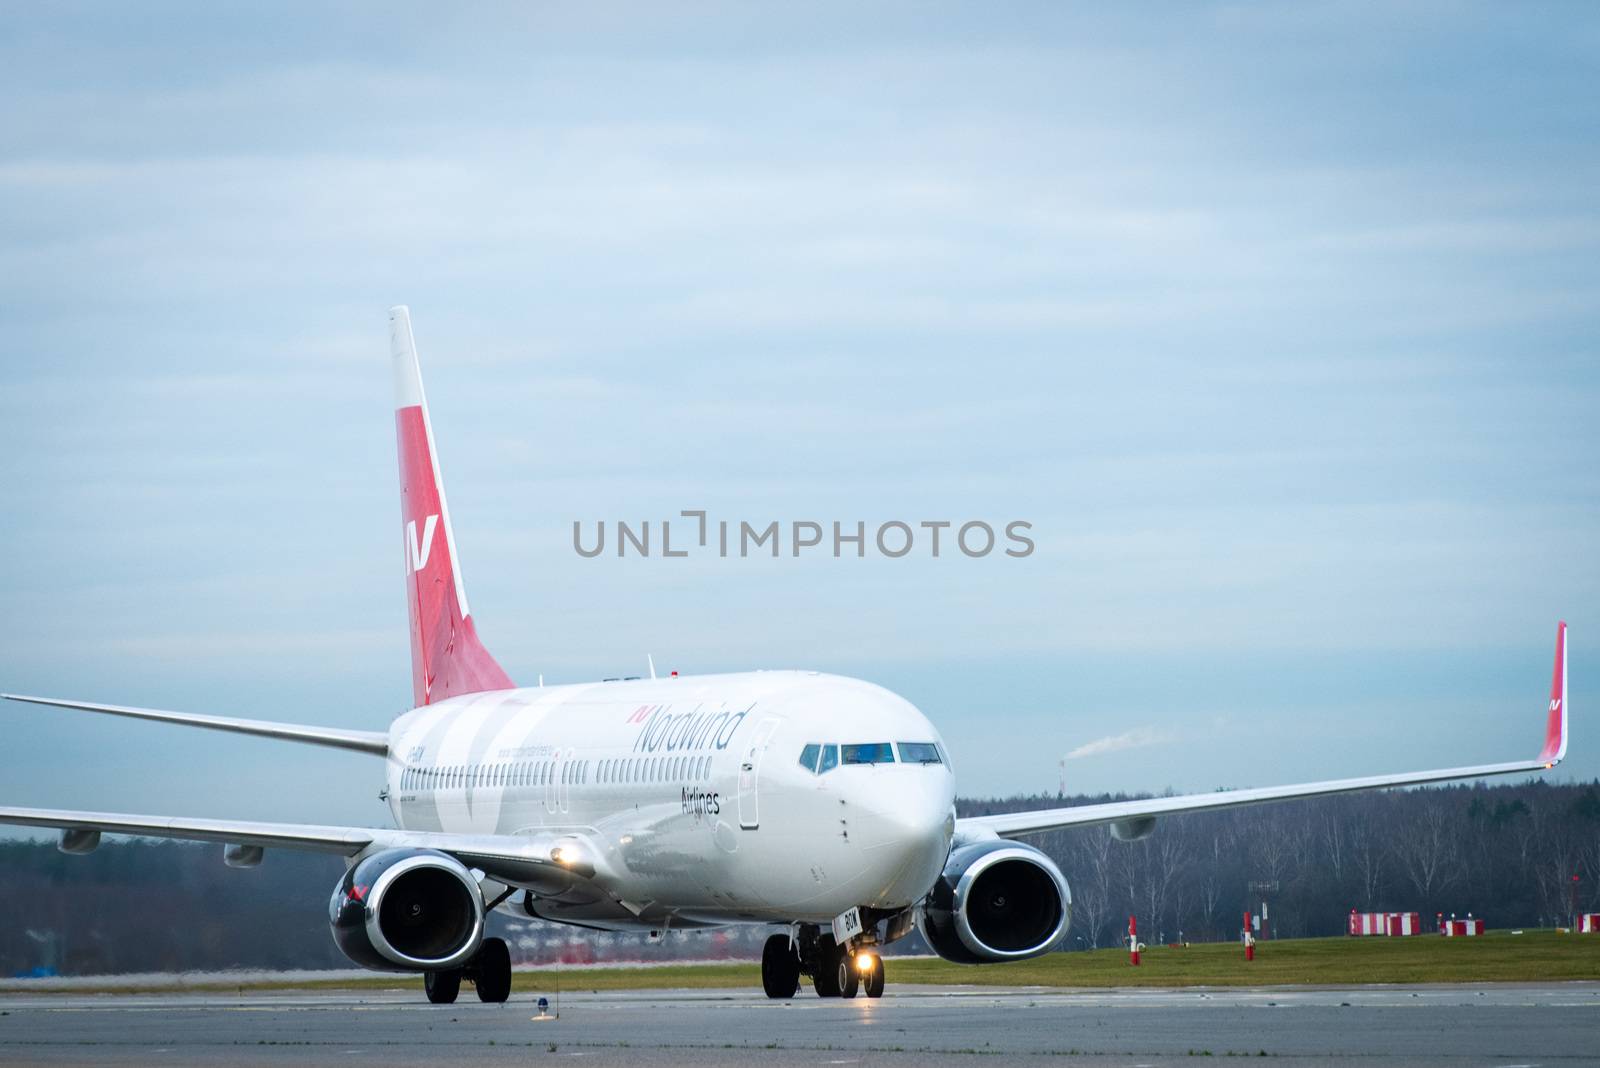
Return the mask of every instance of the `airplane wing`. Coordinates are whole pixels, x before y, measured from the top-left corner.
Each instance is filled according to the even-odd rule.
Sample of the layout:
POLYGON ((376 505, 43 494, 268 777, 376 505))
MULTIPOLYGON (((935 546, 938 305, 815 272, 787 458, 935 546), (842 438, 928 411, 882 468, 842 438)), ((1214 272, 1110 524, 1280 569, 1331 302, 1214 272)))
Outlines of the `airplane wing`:
POLYGON ((284 847, 307 851, 352 855, 371 845, 382 831, 363 828, 138 815, 86 811, 6 807, 0 807, 0 824, 269 847, 284 847))
POLYGON ((1015 837, 1075 827, 1112 825, 1114 835, 1125 838, 1139 837, 1148 832, 1156 817, 1291 799, 1508 774, 1539 772, 1552 768, 1566 756, 1568 732, 1566 625, 1559 623, 1551 692, 1543 747, 1536 758, 1499 763, 1332 780, 1273 787, 1243 789, 963 818, 957 823, 958 838, 1015 837))
POLYGON ((547 880, 551 875, 592 877, 594 870, 586 857, 595 855, 580 835, 548 833, 529 835, 480 835, 388 829, 141 815, 70 810, 0 807, 0 824, 48 828, 68 832, 102 833, 320 852, 350 857, 369 849, 408 848, 433 849, 453 855, 467 865, 497 875, 526 880, 547 880))
POLYGON ((388 755, 388 736, 384 733, 160 710, 21 695, 0 694, 4 699, 47 706, 75 709, 141 719, 159 721, 351 750, 383 756, 388 755))

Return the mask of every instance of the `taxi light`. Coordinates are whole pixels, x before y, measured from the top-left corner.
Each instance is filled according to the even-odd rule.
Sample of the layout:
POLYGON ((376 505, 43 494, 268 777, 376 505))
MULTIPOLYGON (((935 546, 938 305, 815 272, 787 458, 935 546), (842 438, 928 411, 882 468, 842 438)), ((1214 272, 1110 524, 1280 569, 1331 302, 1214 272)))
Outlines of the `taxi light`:
POLYGON ((874 957, 869 953, 862 953, 857 955, 855 961, 858 972, 867 973, 872 970, 874 963, 874 957))
POLYGON ((565 847, 557 846, 552 849, 550 854, 552 861, 558 864, 570 864, 571 860, 565 847))

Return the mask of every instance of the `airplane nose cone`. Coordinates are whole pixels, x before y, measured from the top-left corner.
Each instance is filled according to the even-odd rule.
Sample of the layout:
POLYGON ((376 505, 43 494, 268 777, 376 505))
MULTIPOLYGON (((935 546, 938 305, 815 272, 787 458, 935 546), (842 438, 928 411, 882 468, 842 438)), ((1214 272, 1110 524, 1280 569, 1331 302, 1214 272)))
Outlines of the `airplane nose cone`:
MULTIPOLYGON (((882 824, 881 837, 891 841, 912 842, 944 837, 944 826, 952 811, 953 799, 951 791, 940 781, 910 782, 880 802, 876 813, 882 824)), ((943 780, 945 776, 938 774, 925 776, 930 780, 943 780)))
POLYGON ((947 856, 954 830, 952 778, 940 768, 898 768, 892 778, 876 783, 868 817, 864 844, 878 875, 878 903, 884 907, 900 907, 920 900, 936 879, 947 856))

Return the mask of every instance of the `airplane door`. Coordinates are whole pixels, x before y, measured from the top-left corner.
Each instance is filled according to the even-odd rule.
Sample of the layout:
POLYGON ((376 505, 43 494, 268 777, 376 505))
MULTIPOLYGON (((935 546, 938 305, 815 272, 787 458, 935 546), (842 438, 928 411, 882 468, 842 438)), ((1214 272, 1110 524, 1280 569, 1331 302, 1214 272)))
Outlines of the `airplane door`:
POLYGON ((738 799, 740 826, 745 829, 756 829, 759 825, 758 780, 761 760, 768 742, 778 725, 778 720, 769 718, 760 723, 740 764, 738 799))

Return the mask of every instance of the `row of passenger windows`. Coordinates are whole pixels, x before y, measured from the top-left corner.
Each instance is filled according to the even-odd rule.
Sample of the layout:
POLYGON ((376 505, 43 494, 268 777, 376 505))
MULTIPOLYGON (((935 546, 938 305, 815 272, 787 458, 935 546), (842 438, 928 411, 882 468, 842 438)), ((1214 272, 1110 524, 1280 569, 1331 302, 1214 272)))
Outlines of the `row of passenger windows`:
POLYGON ((899 752, 899 762, 911 764, 944 764, 942 749, 935 743, 917 742, 902 742, 894 744, 884 743, 838 744, 813 743, 803 746, 798 764, 815 774, 825 773, 840 765, 896 763, 896 747, 899 752))
POLYGON ((696 756, 640 757, 599 761, 599 783, 625 783, 671 781, 709 781, 711 774, 711 755, 696 756))
POLYGON ((591 770, 589 761, 564 762, 545 761, 407 768, 402 774, 401 785, 402 789, 448 789, 472 787, 528 787, 549 785, 554 781, 569 785, 583 784, 590 780, 591 770))
POLYGON ((640 757, 558 763, 553 761, 424 767, 409 767, 402 772, 401 789, 437 790, 473 787, 544 787, 556 782, 566 785, 582 785, 591 782, 617 784, 674 781, 709 781, 711 774, 711 755, 690 757, 640 757))

